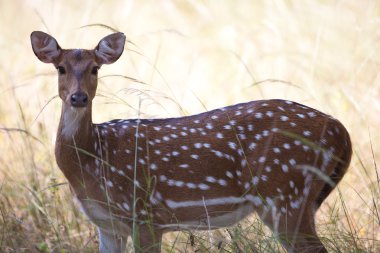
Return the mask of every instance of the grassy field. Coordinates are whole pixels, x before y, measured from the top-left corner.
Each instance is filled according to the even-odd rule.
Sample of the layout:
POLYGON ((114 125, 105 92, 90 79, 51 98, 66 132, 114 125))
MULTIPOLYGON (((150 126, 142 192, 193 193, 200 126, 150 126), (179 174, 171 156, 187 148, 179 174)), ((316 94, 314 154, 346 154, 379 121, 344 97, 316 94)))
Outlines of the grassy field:
MULTIPOLYGON (((272 0, 268 1, 228 0, 222 1, 202 0, 91 1, 0 0, 0 252, 94 252, 98 243, 95 229, 73 204, 68 184, 56 165, 53 151, 61 104, 57 94, 57 77, 53 67, 39 62, 32 52, 29 36, 33 30, 41 30, 52 34, 64 48, 93 48, 103 36, 111 32, 104 26, 110 26, 125 33, 129 42, 123 55, 116 64, 102 67, 93 118, 96 123, 116 118, 136 117, 139 111, 146 118, 188 115, 235 103, 268 98, 283 98, 297 101, 330 114, 342 121, 351 134, 354 154, 350 169, 338 187, 322 206, 317 217, 318 231, 330 252, 380 252, 380 183, 378 166, 380 157, 380 2, 375 0, 317 1, 272 0)), ((169 252, 253 252, 279 252, 283 250, 265 226, 253 215, 235 227, 211 232, 184 232, 165 234, 164 248, 169 252)))

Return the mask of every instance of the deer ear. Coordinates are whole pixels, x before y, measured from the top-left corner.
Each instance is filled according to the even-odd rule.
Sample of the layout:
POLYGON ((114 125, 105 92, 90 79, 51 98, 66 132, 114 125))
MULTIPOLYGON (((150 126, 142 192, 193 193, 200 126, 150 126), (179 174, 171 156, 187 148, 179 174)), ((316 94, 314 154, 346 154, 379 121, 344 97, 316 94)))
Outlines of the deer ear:
POLYGON ((31 33, 31 42, 33 50, 38 59, 46 63, 53 63, 60 55, 62 50, 61 49, 56 40, 51 36, 50 35, 40 31, 35 31, 31 33))
POLYGON ((100 64, 110 64, 114 62, 120 57, 123 52, 124 48, 125 40, 126 39, 124 34, 120 32, 105 36, 99 43, 95 49, 95 53, 97 57, 100 64))

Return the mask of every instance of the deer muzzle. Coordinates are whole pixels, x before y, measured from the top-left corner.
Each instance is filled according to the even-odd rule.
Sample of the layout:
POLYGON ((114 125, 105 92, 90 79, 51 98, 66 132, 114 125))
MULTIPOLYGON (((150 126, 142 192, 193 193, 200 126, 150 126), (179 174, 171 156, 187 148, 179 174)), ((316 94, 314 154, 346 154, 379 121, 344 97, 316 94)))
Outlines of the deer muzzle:
POLYGON ((89 99, 88 100, 88 95, 86 93, 79 91, 80 92, 75 92, 75 93, 71 95, 70 100, 71 105, 74 107, 83 107, 87 106, 89 99))

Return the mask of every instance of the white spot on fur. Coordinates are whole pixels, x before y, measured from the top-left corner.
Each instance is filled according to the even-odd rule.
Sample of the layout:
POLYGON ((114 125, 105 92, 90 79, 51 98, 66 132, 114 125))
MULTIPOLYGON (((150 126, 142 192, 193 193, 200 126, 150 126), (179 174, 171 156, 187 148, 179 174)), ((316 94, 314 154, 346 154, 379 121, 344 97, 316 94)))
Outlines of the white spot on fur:
POLYGON ((223 134, 221 133, 217 133, 216 136, 217 138, 222 139, 223 139, 223 134))
POLYGON ((196 154, 192 154, 191 157, 194 159, 198 159, 200 157, 196 154))

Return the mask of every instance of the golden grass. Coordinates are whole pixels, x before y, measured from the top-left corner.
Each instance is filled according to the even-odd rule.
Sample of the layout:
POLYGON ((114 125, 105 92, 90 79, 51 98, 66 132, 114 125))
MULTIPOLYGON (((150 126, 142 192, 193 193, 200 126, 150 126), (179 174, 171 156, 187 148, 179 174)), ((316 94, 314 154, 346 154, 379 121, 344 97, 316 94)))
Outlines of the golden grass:
MULTIPOLYGON (((107 25, 124 32, 130 41, 124 54, 116 64, 103 67, 94 110, 94 121, 99 122, 115 118, 136 117, 139 98, 142 100, 141 114, 145 117, 165 117, 191 114, 239 102, 265 98, 286 98, 306 104, 331 114, 343 122, 351 134, 355 153, 349 171, 339 186, 340 194, 336 190, 323 205, 318 215, 318 228, 329 250, 344 252, 380 252, 379 171, 377 167, 380 155, 380 101, 380 2, 367 0, 327 1, 292 1, 288 0, 268 1, 174 1, 73 1, 14 0, 0 2, 0 252, 93 252, 97 245, 94 227, 73 206, 69 189, 54 160, 53 147, 60 111, 59 98, 52 99, 57 93, 55 69, 36 60, 31 49, 29 35, 34 30, 42 30, 51 33, 64 48, 77 47, 91 48, 96 45, 99 39, 110 32, 102 26, 89 26, 95 24, 107 25), (107 75, 122 75, 127 78, 113 77, 107 75)), ((270 232, 262 229, 262 224, 254 217, 232 229, 195 234, 195 247, 189 246, 189 234, 173 233, 165 236, 167 251, 218 251, 217 246, 210 247, 210 240, 230 252, 239 250, 248 252, 247 245, 261 252, 276 252, 280 250, 270 232)))

